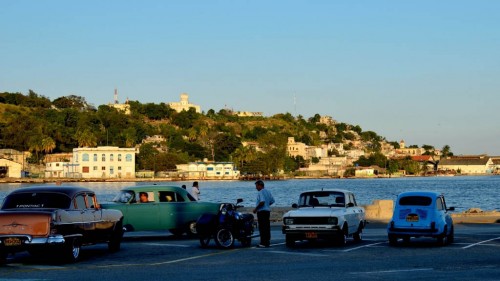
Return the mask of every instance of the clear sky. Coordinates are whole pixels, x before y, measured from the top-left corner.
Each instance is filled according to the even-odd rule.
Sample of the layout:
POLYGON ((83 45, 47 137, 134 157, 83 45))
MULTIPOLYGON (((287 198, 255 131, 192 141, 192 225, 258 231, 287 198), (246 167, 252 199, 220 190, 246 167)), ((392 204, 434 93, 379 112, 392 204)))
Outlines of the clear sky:
POLYGON ((0 0, 0 91, 27 93, 29 89, 52 100, 61 96, 79 95, 96 106, 113 102, 114 88, 118 89, 120 103, 127 98, 144 103, 177 102, 181 93, 188 92, 190 102, 201 106, 203 111, 229 108, 239 111, 261 111, 266 116, 286 112, 308 118, 317 113, 331 116, 337 121, 361 126, 364 131, 373 131, 391 141, 405 140, 407 145, 432 145, 439 149, 448 144, 455 154, 479 154, 500 155, 500 127, 497 114, 500 107, 500 1, 492 0, 389 1, 375 0, 346 1, 239 0, 161 1, 95 0, 76 1, 0 0))

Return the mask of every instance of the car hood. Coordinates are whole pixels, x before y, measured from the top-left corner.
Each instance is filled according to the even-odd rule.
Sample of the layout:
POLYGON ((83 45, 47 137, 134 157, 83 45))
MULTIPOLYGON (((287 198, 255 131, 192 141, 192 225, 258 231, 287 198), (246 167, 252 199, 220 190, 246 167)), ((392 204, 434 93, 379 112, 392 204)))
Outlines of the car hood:
POLYGON ((284 217, 322 217, 339 216, 343 214, 345 209, 344 208, 334 207, 304 207, 299 209, 288 211, 285 215, 284 213, 284 217))

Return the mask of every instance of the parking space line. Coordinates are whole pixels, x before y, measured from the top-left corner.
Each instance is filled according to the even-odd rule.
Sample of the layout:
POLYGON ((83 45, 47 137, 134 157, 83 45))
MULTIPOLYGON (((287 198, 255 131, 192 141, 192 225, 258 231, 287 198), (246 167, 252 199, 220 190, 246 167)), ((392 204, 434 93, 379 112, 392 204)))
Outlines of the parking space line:
POLYGON ((306 253, 300 252, 282 251, 272 250, 270 251, 265 251, 267 252, 280 254, 295 255, 306 256, 321 257, 325 257, 329 255, 322 254, 306 253))
POLYGON ((462 249, 466 249, 479 245, 484 244, 484 243, 500 239, 500 237, 497 237, 492 239, 486 240, 472 244, 471 244, 467 246, 462 248, 462 249))
POLYGON ((426 271, 432 271, 435 269, 431 268, 422 268, 420 269, 409 269, 391 270, 372 271, 366 272, 350 272, 350 274, 354 274, 358 275, 363 274, 376 274, 395 273, 409 272, 426 271))
POLYGON ((348 252, 364 248, 369 247, 370 247, 374 246, 379 245, 387 242, 385 241, 381 242, 380 242, 369 244, 356 247, 343 250, 342 249, 332 250, 322 250, 325 252, 348 252))
POLYGON ((185 247, 183 248, 192 247, 188 245, 176 244, 172 244, 156 243, 142 243, 143 245, 156 246, 160 246, 177 247, 185 247))

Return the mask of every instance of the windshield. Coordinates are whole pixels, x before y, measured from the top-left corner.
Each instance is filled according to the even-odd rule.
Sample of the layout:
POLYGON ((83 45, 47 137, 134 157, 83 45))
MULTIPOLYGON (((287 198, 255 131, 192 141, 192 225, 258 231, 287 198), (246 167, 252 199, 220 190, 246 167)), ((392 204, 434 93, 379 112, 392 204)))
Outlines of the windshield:
POLYGON ((71 199, 66 195, 61 193, 41 192, 20 193, 12 194, 6 197, 3 205, 2 209, 32 208, 44 208, 51 209, 55 208, 60 209, 69 209, 71 203, 71 199))
POLYGON ((313 206, 311 207, 320 206, 324 206, 331 207, 329 206, 345 207, 345 198, 343 193, 339 192, 310 192, 308 193, 304 193, 300 195, 299 202, 299 206, 313 206))
POLYGON ((116 195, 114 199, 111 201, 118 203, 129 203, 134 197, 134 193, 131 191, 121 191, 120 193, 116 195))
POLYGON ((432 198, 425 196, 408 196, 400 198, 399 203, 399 205, 406 206, 430 206, 432 202, 432 198))

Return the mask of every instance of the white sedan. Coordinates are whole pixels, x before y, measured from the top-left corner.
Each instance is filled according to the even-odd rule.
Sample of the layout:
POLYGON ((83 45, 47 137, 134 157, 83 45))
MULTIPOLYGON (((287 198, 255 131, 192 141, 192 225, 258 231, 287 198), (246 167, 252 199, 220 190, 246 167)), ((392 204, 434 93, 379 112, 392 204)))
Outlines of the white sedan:
POLYGON ((353 237, 355 241, 361 241, 362 237, 362 231, 366 224, 364 208, 357 205, 354 194, 352 192, 344 190, 314 190, 302 193, 299 198, 298 204, 291 205, 294 209, 284 214, 282 230, 286 237, 286 245, 290 247, 294 246, 296 240, 311 240, 322 239, 334 241, 341 245, 345 244, 348 237, 353 237))

